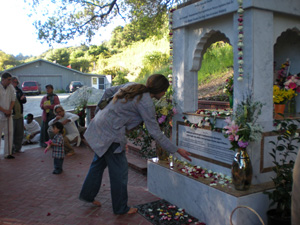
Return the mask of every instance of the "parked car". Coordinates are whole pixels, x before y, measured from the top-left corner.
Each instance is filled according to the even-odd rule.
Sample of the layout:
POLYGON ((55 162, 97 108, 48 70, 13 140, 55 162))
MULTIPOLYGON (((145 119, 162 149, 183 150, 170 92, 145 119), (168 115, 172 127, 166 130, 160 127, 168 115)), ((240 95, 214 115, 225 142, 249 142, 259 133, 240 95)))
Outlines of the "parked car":
POLYGON ((38 82, 34 81, 24 81, 22 84, 22 90, 24 94, 37 94, 37 95, 41 94, 41 86, 38 82))
POLYGON ((78 89, 83 86, 83 83, 80 81, 71 81, 70 83, 66 88, 66 92, 70 92, 70 93, 74 92, 78 89))

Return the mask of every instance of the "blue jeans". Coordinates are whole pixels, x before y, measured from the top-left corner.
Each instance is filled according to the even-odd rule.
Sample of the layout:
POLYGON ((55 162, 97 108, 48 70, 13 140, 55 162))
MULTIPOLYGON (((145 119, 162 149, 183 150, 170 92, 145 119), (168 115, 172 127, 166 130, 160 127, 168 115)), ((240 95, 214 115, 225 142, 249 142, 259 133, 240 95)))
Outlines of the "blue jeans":
POLYGON ((62 169, 64 158, 54 158, 54 167, 55 171, 60 172, 62 172, 62 169))
POLYGON ((79 199, 88 202, 93 202, 99 191, 101 186, 102 178, 104 170, 108 165, 110 181, 113 212, 116 214, 124 214, 128 212, 130 208, 127 206, 128 196, 127 190, 128 176, 128 164, 126 156, 124 150, 123 152, 114 154, 115 149, 120 146, 118 143, 112 143, 106 153, 100 158, 96 153, 86 178, 82 187, 79 197, 79 199))

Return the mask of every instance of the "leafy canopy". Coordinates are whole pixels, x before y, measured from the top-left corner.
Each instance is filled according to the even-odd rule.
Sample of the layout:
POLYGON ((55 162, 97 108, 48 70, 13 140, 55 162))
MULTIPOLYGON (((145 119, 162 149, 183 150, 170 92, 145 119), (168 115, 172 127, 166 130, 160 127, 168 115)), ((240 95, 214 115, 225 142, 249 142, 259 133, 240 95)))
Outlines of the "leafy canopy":
POLYGON ((125 20, 133 21, 137 29, 144 29, 149 32, 153 31, 153 29, 161 26, 163 19, 163 15, 167 12, 168 8, 180 3, 183 0, 50 0, 24 0, 31 8, 31 12, 30 16, 37 14, 38 18, 34 24, 37 30, 39 40, 47 42, 50 46, 53 42, 60 43, 64 43, 78 36, 85 36, 85 42, 90 42, 92 38, 99 29, 100 27, 104 27, 110 24, 117 18, 121 18, 125 20))

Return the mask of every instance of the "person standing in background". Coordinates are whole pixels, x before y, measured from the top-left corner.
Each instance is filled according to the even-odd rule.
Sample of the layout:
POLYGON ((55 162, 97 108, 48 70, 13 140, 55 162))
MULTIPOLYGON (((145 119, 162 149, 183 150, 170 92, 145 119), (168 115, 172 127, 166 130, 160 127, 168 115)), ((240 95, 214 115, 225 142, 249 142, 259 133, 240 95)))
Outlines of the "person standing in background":
POLYGON ((57 95, 53 93, 54 87, 53 89, 53 85, 49 84, 45 86, 46 88, 47 95, 43 97, 41 101, 40 106, 43 111, 42 116, 42 124, 40 136, 40 146, 42 147, 46 147, 48 146, 44 143, 49 140, 48 130, 49 126, 48 125, 49 121, 55 118, 55 114, 53 112, 55 106, 61 104, 57 95))
MULTIPOLYGON (((11 117, 13 106, 14 108, 15 100, 16 96, 15 89, 11 84, 12 75, 8 72, 4 72, 1 76, 0 91, 0 133, 1 135, 3 130, 4 134, 4 138, 5 142, 4 151, 4 155, 6 159, 13 159, 12 152, 13 125, 12 116, 11 117)), ((0 146, 1 144, 1 137, 0 139, 0 146)))
POLYGON ((18 86, 19 82, 17 78, 18 77, 12 77, 12 85, 14 86, 16 93, 16 98, 15 103, 13 109, 13 144, 12 153, 16 153, 21 152, 22 144, 24 134, 24 130, 23 111, 23 104, 27 103, 26 97, 18 86))

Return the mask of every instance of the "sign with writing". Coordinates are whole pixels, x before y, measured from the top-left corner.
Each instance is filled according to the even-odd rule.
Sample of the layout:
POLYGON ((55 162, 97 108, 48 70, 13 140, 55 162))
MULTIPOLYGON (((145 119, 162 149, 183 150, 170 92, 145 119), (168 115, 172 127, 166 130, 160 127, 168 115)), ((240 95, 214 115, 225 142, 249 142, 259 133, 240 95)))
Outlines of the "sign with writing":
POLYGON ((187 6, 178 10, 174 11, 173 16, 173 29, 183 26, 184 26, 197 22, 208 19, 214 17, 226 14, 232 12, 236 11, 238 8, 238 4, 236 0, 221 0, 217 1, 209 0, 203 0, 187 6))
POLYGON ((228 139, 224 137, 223 133, 213 131, 203 128, 191 128, 182 124, 178 121, 177 132, 177 143, 178 147, 182 147, 192 153, 198 158, 226 167, 230 167, 234 158, 235 152, 230 150, 231 145, 228 139))

